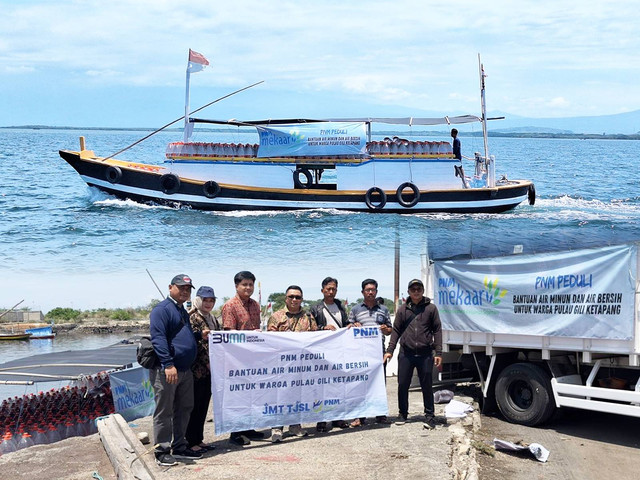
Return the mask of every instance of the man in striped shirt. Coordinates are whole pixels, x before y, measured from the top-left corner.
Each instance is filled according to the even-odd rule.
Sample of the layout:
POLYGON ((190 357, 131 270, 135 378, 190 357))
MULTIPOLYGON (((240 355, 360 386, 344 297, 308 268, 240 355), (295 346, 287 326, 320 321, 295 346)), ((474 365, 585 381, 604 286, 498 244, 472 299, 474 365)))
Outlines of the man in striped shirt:
MULTIPOLYGON (((363 302, 354 306, 350 311, 348 320, 351 327, 363 327, 375 326, 379 327, 382 334, 382 353, 384 356, 384 336, 390 335, 392 331, 392 326, 388 309, 383 304, 379 304, 377 300, 378 283, 375 279, 364 279, 362 283, 363 302)), ((350 426, 355 428, 364 425, 365 418, 354 419, 350 426)), ((376 416, 376 422, 386 424, 392 423, 385 416, 376 416)), ((386 379, 386 364, 385 366, 385 381, 386 379)))

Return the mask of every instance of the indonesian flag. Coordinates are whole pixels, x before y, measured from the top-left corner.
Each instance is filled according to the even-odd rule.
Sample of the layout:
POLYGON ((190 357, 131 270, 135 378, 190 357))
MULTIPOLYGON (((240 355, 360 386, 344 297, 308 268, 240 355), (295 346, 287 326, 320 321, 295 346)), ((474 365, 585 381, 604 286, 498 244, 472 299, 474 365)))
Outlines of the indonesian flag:
POLYGON ((204 67, 209 65, 209 61, 205 57, 205 56, 199 53, 189 49, 189 54, 188 69, 187 69, 189 73, 193 73, 198 72, 204 69, 204 67))

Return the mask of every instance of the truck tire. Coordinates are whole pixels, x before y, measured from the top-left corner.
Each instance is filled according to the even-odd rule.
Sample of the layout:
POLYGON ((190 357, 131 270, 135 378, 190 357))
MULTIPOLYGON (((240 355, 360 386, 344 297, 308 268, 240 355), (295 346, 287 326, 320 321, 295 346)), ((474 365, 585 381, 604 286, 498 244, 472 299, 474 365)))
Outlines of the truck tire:
POLYGON ((509 365, 503 369, 498 378, 495 389, 495 394, 498 407, 500 411, 509 422, 529 426, 533 426, 541 424, 548 420, 555 410, 555 406, 549 374, 536 365, 525 363, 517 363, 509 365))

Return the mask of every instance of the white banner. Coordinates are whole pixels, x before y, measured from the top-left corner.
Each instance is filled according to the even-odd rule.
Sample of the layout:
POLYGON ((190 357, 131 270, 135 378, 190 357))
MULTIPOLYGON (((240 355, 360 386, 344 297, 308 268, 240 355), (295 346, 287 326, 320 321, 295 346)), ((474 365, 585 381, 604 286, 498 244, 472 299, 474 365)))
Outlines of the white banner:
POLYGON ((361 327, 328 332, 265 332, 243 331, 212 332, 209 338, 215 430, 217 435, 228 432, 360 417, 370 417, 388 414, 388 409, 382 360, 381 333, 378 327, 361 327))
POLYGON ((628 339, 633 338, 635 293, 637 277, 637 248, 634 244, 593 249, 585 249, 567 252, 468 260, 436 261, 433 268, 435 292, 434 300, 440 312, 443 329, 466 331, 489 332, 500 334, 553 335, 581 338, 628 339))
POLYGON ((261 126, 256 127, 260 137, 258 157, 302 156, 357 155, 366 153, 366 127, 365 123, 314 122, 314 123, 271 126, 267 127, 261 126))

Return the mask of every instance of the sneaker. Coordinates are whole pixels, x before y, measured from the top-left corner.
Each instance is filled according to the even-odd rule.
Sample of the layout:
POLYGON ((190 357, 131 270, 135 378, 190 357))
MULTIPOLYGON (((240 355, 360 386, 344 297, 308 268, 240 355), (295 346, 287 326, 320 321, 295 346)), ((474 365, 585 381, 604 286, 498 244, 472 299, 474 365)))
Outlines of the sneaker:
POLYGON ((155 460, 158 465, 163 466, 174 466, 178 464, 176 460, 171 454, 163 452, 155 452, 155 460))
POLYGON ((248 430, 241 433, 249 439, 263 439, 265 438, 265 434, 261 432, 259 432, 255 430, 248 430))
POLYGON ((271 439, 272 443, 278 443, 282 441, 283 433, 283 432, 281 428, 273 428, 272 431, 271 439))
POLYGON ((240 446, 245 446, 251 444, 251 442, 246 436, 236 433, 232 434, 231 435, 229 441, 234 444, 240 446))
POLYGON ((318 422, 316 426, 316 431, 323 433, 325 433, 328 431, 327 422, 318 422))
POLYGON ((404 425, 406 422, 407 424, 408 415, 404 414, 400 414, 398 418, 395 422, 396 425, 404 425))
POLYGON ((298 425, 293 425, 289 426, 289 433, 290 433, 295 436, 300 437, 304 437, 308 434, 306 430, 301 427, 301 425, 297 424, 298 425))
POLYGON ((178 451, 174 451, 172 455, 176 458, 183 459, 198 459, 202 458, 202 454, 201 452, 197 452, 189 448, 185 448, 184 450, 178 451))
POLYGON ((436 424, 434 418, 431 416, 427 417, 423 423, 423 428, 429 430, 433 430, 436 426, 436 424))
POLYGON ((377 416, 376 419, 376 423, 381 424, 389 424, 393 423, 387 418, 388 417, 384 415, 382 416, 377 416))

